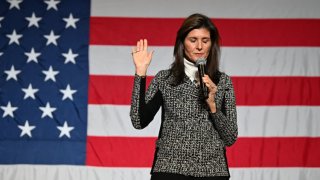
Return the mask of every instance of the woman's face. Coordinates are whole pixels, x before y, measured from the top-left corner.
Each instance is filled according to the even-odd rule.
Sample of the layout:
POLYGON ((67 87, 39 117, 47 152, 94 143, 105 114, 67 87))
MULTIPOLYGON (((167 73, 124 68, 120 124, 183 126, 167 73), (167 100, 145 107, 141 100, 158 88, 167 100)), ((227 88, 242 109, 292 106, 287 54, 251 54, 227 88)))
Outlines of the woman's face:
POLYGON ((212 42, 211 43, 210 33, 207 29, 203 28, 199 28, 201 29, 193 29, 193 30, 189 32, 184 41, 184 52, 188 59, 194 62, 195 62, 200 58, 204 58, 206 59, 208 57, 212 42))

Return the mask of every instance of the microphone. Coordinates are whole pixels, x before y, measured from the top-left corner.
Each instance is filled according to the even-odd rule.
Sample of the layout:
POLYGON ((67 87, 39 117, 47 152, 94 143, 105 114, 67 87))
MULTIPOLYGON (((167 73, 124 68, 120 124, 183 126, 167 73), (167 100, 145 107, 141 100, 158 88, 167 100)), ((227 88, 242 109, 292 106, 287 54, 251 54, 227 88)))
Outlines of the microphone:
POLYGON ((196 66, 198 67, 198 71, 200 83, 200 86, 203 93, 205 99, 209 98, 208 97, 208 90, 207 86, 203 83, 202 78, 206 73, 206 59, 202 58, 199 58, 196 62, 196 66))

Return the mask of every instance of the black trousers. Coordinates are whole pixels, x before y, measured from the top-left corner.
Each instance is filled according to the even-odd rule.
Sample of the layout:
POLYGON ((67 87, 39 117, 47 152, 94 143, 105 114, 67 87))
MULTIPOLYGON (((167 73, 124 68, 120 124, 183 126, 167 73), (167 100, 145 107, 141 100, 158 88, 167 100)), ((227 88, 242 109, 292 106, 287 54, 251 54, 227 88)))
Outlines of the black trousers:
POLYGON ((182 175, 178 174, 168 173, 164 173, 158 172, 160 173, 153 173, 151 176, 151 180, 229 180, 229 178, 228 176, 224 176, 208 177, 195 177, 182 175))

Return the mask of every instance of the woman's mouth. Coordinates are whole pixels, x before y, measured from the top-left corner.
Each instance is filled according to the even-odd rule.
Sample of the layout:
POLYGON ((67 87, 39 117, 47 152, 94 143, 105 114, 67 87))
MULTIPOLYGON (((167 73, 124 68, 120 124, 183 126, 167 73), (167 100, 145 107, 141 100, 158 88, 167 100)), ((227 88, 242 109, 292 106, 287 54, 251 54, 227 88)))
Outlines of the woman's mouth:
POLYGON ((199 58, 200 58, 204 57, 204 53, 195 53, 194 55, 199 58))

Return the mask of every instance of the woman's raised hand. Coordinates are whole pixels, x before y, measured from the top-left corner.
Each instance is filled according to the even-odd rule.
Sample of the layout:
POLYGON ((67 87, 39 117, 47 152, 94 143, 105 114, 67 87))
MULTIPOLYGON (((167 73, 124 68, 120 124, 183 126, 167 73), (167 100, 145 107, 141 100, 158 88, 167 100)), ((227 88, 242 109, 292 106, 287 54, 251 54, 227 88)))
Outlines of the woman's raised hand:
POLYGON ((137 75, 142 76, 146 76, 147 69, 151 62, 152 56, 154 51, 152 51, 148 52, 148 43, 147 39, 140 39, 137 43, 136 47, 132 47, 132 55, 135 66, 136 72, 137 75))

